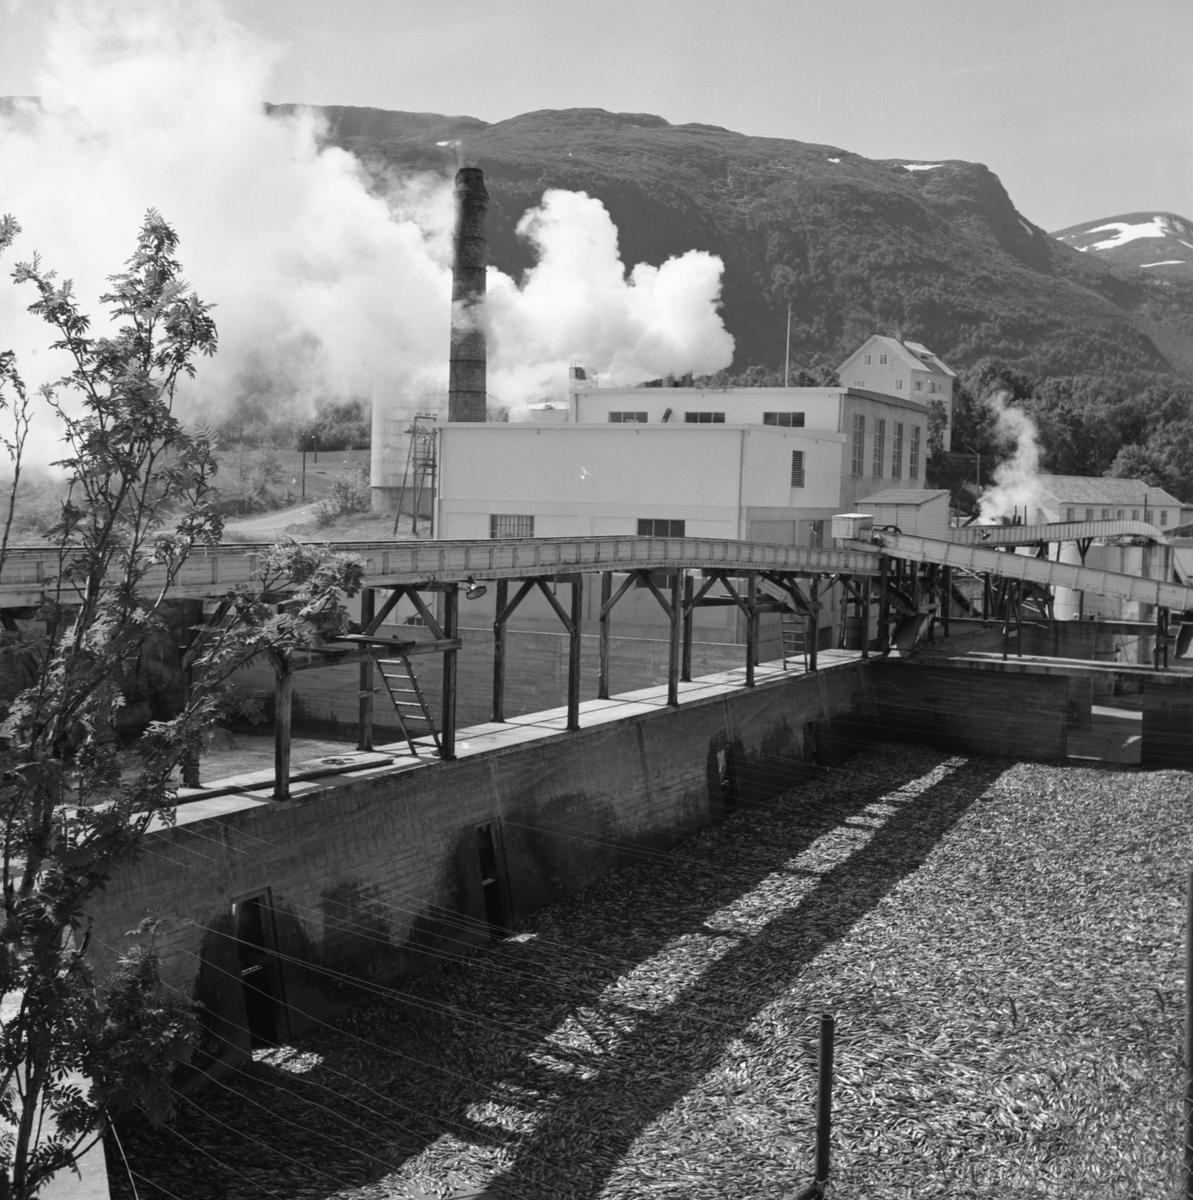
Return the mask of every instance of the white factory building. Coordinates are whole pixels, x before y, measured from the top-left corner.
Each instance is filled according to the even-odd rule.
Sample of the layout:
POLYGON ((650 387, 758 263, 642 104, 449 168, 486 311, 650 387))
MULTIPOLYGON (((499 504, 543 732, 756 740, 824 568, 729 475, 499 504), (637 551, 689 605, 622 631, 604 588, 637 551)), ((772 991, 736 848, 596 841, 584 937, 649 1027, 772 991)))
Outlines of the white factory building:
POLYGON ((677 387, 595 388, 577 381, 564 407, 536 409, 523 421, 445 424, 440 427, 436 537, 456 539, 520 536, 570 536, 654 533, 821 545, 832 514, 853 509, 864 496, 892 487, 923 488, 927 451, 927 408, 913 400, 844 388, 758 388, 702 389, 677 387))

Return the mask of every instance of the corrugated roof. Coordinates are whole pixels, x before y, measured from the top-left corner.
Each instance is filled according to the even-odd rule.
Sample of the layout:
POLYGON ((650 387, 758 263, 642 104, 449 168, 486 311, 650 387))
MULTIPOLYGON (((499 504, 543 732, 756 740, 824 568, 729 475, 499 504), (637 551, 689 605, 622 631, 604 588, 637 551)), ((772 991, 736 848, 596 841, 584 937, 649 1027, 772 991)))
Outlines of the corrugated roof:
POLYGON ((856 502, 859 508, 866 505, 921 505, 949 494, 947 490, 935 489, 887 489, 862 498, 856 502))
POLYGON ((1054 497, 1061 503, 1098 505, 1143 505, 1145 498, 1148 506, 1181 507, 1181 502, 1161 488, 1150 486, 1143 481, 1116 478, 1051 475, 1040 475, 1038 479, 1041 489, 1054 497))

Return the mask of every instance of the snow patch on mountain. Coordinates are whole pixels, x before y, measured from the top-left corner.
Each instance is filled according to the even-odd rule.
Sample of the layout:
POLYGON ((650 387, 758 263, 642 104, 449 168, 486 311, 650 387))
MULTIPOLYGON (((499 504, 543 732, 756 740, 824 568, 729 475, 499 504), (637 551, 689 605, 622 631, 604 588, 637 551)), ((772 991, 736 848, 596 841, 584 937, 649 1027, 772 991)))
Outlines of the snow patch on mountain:
POLYGON ((1187 260, 1163 260, 1156 262, 1139 264, 1142 268, 1155 267, 1169 265, 1183 265, 1187 260))
POLYGON ((1147 222, 1132 224, 1124 222, 1111 222, 1087 231, 1090 235, 1114 230, 1114 236, 1092 243, 1089 248, 1097 250, 1109 249, 1141 238, 1164 237, 1177 232, 1168 218, 1157 215, 1147 222))
POLYGON ((924 163, 914 164, 908 163, 903 165, 905 169, 910 171, 929 170, 935 169, 945 165, 942 163, 924 163))

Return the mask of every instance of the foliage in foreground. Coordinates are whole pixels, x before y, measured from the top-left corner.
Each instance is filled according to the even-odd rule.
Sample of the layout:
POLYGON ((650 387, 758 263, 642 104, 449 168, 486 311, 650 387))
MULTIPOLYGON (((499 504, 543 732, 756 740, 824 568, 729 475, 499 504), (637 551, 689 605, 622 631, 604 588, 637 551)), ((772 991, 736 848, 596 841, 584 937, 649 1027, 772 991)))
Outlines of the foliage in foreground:
MULTIPOLYGON (((194 372, 194 358, 215 353, 218 335, 208 307, 181 280, 176 233, 152 210, 140 228, 135 253, 101 299, 119 326, 114 336, 95 337, 70 288, 35 259, 17 265, 12 278, 37 294, 29 311, 45 320, 71 366, 66 375, 31 395, 11 352, 0 353, 0 411, 9 419, 1 439, 9 459, 6 518, 0 531, 0 571, 5 565, 22 486, 25 444, 35 412, 56 422, 63 447, 61 493, 56 522, 47 533, 56 551, 56 570, 22 636, 0 647, 2 673, 23 681, 19 691, 0 706, 0 799, 4 917, 0 948, 0 1121, 0 1198, 29 1199, 100 1136, 113 1113, 134 1109, 159 1122, 171 1113, 170 1073, 189 1053, 196 1026, 189 1002, 162 991, 149 928, 101 979, 92 959, 114 949, 91 946, 85 906, 112 875, 134 859, 151 823, 172 821, 176 793, 173 777, 219 718, 241 704, 228 682, 233 672, 263 652, 275 659, 342 630, 347 617, 341 597, 360 586, 361 563, 290 544, 263 556, 259 581, 226 595, 221 618, 192 643, 185 703, 171 718, 155 721, 123 747, 115 734, 131 665, 139 660, 149 635, 171 628, 171 598, 188 559, 219 543, 222 524, 211 498, 216 462, 210 439, 187 430, 174 413, 175 389, 194 372), (267 602, 268 593, 293 589, 285 606, 267 602)), ((0 224, 0 251, 8 247, 20 230, 8 216, 0 224)))

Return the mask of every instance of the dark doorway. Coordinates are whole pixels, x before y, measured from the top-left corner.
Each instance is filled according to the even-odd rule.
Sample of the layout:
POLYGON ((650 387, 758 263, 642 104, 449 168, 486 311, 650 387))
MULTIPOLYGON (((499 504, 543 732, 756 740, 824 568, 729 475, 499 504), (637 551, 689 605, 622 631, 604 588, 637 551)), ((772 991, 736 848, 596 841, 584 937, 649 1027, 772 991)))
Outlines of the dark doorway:
POLYGON ((477 826, 477 848, 486 918, 491 941, 507 937, 510 931, 507 919, 504 889, 491 825, 477 826))
POLYGON ((275 942, 270 901, 267 893, 239 901, 233 908, 248 1031, 252 1047, 277 1046, 285 1036, 286 1030, 281 974, 273 951, 275 942))
POLYGON ((716 768, 722 806, 722 812, 726 815, 735 811, 738 807, 738 796, 733 759, 732 747, 728 746, 716 751, 716 768))

